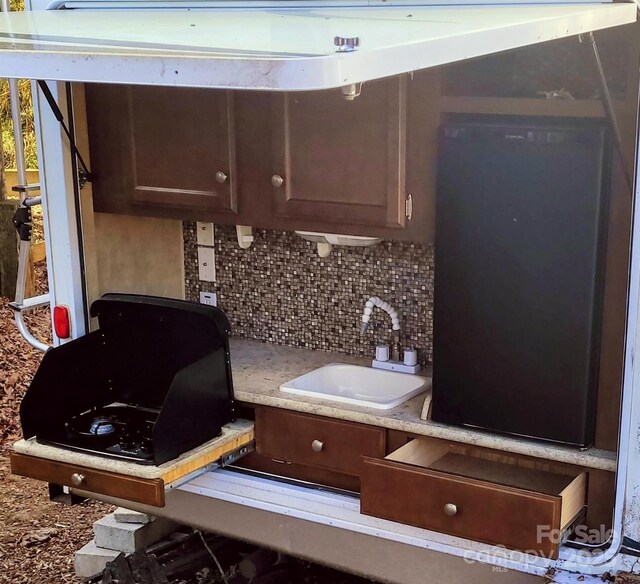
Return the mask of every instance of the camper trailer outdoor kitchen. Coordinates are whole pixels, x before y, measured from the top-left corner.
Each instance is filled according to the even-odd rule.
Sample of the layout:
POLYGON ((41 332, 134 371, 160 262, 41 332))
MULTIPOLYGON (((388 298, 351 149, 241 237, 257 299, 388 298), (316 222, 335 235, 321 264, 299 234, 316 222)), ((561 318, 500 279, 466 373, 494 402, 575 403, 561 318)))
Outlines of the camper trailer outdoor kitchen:
MULTIPOLYGON (((100 499, 286 552, 385 582, 597 582, 624 572, 640 573, 639 457, 640 380, 636 362, 640 267, 635 200, 640 42, 635 2, 438 4, 421 1, 193 0, 34 0, 26 12, 0 12, 0 77, 33 79, 50 289, 57 334, 21 406, 23 436, 11 453, 12 472, 47 482, 53 497, 100 499)), ((20 316, 39 301, 18 297, 14 307, 20 316)), ((25 207, 36 203, 24 184, 25 207)))

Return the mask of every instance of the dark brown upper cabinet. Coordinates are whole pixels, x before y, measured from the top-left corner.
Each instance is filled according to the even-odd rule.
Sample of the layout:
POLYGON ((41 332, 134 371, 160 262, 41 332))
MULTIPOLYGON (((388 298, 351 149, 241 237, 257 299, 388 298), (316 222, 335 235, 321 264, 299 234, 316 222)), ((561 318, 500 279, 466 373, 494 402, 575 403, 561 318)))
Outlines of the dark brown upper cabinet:
POLYGON ((356 100, 346 101, 340 89, 318 92, 280 93, 87 84, 85 88, 91 167, 97 179, 91 184, 95 211, 245 225, 265 229, 319 231, 429 242, 433 234, 436 128, 439 121, 437 75, 426 73, 367 82, 356 100))
POLYGON ((213 212, 233 219, 238 212, 233 101, 232 92, 153 87, 88 85, 86 91, 88 122, 92 167, 98 178, 93 186, 96 211, 150 214, 145 209, 167 210, 160 215, 201 212, 213 212))
POLYGON ((273 212, 276 218, 306 222, 313 220, 322 230, 346 224, 382 228, 403 228, 406 222, 405 158, 406 138, 406 76, 365 83, 360 96, 348 102, 339 90, 316 92, 279 94, 273 96, 272 138, 273 172, 270 178, 273 195, 273 212))

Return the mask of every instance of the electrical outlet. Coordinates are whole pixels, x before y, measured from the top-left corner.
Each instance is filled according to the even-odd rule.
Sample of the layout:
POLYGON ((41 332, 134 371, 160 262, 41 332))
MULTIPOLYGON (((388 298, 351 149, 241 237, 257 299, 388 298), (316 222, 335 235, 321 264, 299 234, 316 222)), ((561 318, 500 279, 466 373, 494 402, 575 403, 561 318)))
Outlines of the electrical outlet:
POLYGON ((214 246, 215 242, 214 224, 212 223, 197 222, 196 226, 197 240, 197 244, 207 246, 214 246))
POLYGON ((209 282, 215 282, 216 278, 215 265, 215 255, 214 248, 208 247, 198 247, 197 251, 198 257, 198 274, 199 280, 209 282))
POLYGON ((199 295, 200 301, 201 304, 217 306, 217 293, 213 292, 207 292, 201 291, 199 295))

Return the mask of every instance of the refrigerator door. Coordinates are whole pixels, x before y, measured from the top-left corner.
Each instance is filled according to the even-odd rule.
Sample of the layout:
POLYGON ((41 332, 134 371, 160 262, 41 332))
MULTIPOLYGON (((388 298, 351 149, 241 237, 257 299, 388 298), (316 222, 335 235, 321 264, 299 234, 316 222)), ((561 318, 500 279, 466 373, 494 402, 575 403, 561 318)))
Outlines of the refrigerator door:
POLYGON ((512 125, 488 123, 454 124, 443 127, 439 163, 435 265, 433 420, 584 446, 593 440, 598 367, 602 287, 603 224, 606 216, 608 143, 603 128, 545 125, 512 125))

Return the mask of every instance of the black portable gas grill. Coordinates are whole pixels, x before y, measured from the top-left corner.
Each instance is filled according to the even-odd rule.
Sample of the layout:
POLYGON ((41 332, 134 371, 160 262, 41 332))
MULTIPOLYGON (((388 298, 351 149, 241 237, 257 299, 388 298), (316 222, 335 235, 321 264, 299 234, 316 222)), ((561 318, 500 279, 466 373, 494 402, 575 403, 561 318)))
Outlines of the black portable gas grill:
POLYGON ((25 438, 35 437, 37 441, 79 451, 146 464, 160 465, 219 435, 222 426, 234 418, 234 403, 228 338, 230 326, 225 314, 216 307, 163 298, 120 294, 108 294, 91 304, 91 316, 98 318, 100 329, 47 352, 23 400, 20 411, 22 427, 25 438))

